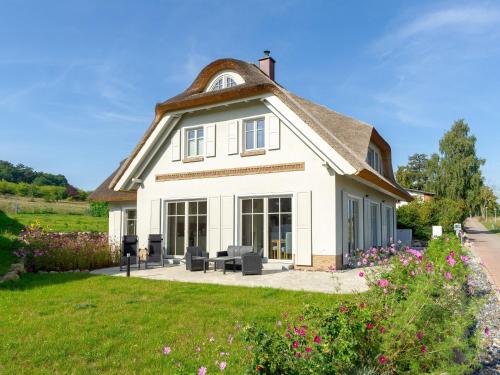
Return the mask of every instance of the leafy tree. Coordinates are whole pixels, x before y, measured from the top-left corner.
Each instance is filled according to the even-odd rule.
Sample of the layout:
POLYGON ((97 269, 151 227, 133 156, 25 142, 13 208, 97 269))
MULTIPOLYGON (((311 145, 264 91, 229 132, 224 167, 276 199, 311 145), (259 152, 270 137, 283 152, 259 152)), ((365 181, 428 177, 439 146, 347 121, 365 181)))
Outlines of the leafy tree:
POLYGON ((467 209, 472 213, 480 204, 480 193, 483 182, 480 168, 486 161, 477 157, 476 152, 476 137, 469 134, 470 128, 462 118, 454 123, 450 131, 447 132, 440 141, 439 148, 441 155, 439 162, 439 168, 436 188, 436 192, 439 196, 456 200, 464 199, 467 209))
POLYGON ((109 206, 107 202, 90 201, 90 215, 96 217, 106 217, 108 216, 109 206))
POLYGON ((412 155, 408 157, 408 164, 405 166, 399 166, 396 173, 396 178, 399 184, 404 187, 412 189, 421 190, 425 190, 427 184, 428 178, 427 170, 429 161, 426 154, 421 154, 417 153, 412 155))
POLYGON ((492 210, 497 207, 497 198, 492 188, 488 186, 484 185, 483 185, 480 190, 480 198, 479 196, 480 201, 481 215, 484 217, 488 216, 487 215, 487 210, 491 211, 492 210))
POLYGON ((30 167, 20 164, 14 165, 7 161, 0 160, 0 180, 4 180, 9 182, 33 184, 40 186, 66 186, 68 183, 66 177, 60 174, 56 175, 48 173, 35 171, 30 167))

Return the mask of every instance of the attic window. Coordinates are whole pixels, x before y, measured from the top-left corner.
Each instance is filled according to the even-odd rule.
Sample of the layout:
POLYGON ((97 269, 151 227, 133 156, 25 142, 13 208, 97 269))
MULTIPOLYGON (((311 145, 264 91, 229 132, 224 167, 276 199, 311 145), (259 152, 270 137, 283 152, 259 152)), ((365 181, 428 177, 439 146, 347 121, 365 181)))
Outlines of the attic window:
POLYGON ((242 77, 234 73, 224 73, 215 77, 210 83, 206 91, 215 91, 236 86, 236 85, 244 83, 242 77))

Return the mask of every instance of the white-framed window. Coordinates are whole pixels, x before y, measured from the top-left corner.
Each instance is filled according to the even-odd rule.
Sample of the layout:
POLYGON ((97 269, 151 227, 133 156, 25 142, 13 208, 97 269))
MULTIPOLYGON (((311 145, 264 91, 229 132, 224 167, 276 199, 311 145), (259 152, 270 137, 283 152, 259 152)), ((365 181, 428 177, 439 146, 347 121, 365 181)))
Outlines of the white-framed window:
POLYGON ((243 143, 245 151, 251 150, 262 149, 265 147, 265 118, 259 118, 255 119, 244 120, 243 125, 243 143))
POLYGON ((186 129, 186 156, 191 157, 200 156, 204 154, 204 127, 197 127, 195 128, 190 128, 186 129))
POLYGON ((136 235, 136 229, 137 213, 136 209, 127 209, 126 208, 124 217, 125 221, 125 235, 136 235))
POLYGON ((347 231, 347 249, 349 253, 353 252, 359 248, 360 224, 360 203, 359 199, 349 197, 347 200, 347 215, 346 219, 347 231))
POLYGON ((212 82, 207 91, 215 91, 219 90, 236 86, 241 79, 239 79, 235 76, 231 74, 227 73, 219 76, 215 78, 216 79, 212 82))
POLYGON ((371 147, 369 147, 367 157, 367 161, 370 166, 374 169, 381 174, 382 174, 383 170, 381 158, 380 154, 376 150, 371 147))

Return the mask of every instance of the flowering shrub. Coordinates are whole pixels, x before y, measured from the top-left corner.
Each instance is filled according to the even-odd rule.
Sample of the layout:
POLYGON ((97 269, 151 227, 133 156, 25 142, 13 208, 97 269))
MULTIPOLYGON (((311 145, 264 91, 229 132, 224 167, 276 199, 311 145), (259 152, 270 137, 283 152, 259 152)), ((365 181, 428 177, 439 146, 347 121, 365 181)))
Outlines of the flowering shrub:
POLYGON ((250 326, 246 330, 246 340, 252 344, 254 357, 252 368, 264 374, 295 374, 376 373, 469 373, 475 364, 475 341, 472 333, 475 298, 469 298, 473 292, 467 283, 468 267, 468 258, 457 239, 438 238, 432 241, 425 252, 409 249, 402 252, 395 251, 388 267, 380 271, 359 272, 359 277, 366 277, 371 290, 348 302, 338 302, 330 308, 306 307, 303 316, 296 320, 284 320, 273 331, 250 326))
POLYGON ((387 247, 373 247, 367 250, 363 250, 361 249, 357 250, 350 255, 347 260, 347 267, 353 268, 360 267, 372 267, 378 265, 383 265, 388 264, 391 257, 397 254, 406 250, 406 248, 402 247, 398 248, 395 243, 387 247))
POLYGON ((93 233, 53 233, 44 231, 37 223, 29 226, 20 234, 19 239, 24 246, 14 252, 14 255, 24 259, 26 269, 31 272, 48 271, 90 270, 100 268, 112 266, 118 264, 119 257, 119 253, 109 246, 108 239, 105 234, 93 233))

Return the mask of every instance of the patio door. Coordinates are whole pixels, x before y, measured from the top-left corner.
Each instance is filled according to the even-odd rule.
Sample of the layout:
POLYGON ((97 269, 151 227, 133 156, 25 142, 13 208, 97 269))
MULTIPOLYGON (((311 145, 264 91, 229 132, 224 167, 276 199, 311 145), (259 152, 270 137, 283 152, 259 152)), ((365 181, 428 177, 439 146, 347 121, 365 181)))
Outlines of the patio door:
POLYGON ((198 246, 206 251, 207 237, 207 203, 204 199, 199 201, 189 201, 169 202, 167 206, 167 218, 166 222, 167 242, 167 254, 173 256, 183 256, 187 246, 198 246))
POLYGON ((252 246, 254 251, 264 250, 263 255, 271 259, 292 260, 292 197, 260 197, 258 198, 249 198, 241 199, 240 203, 241 221, 241 245, 252 246))

